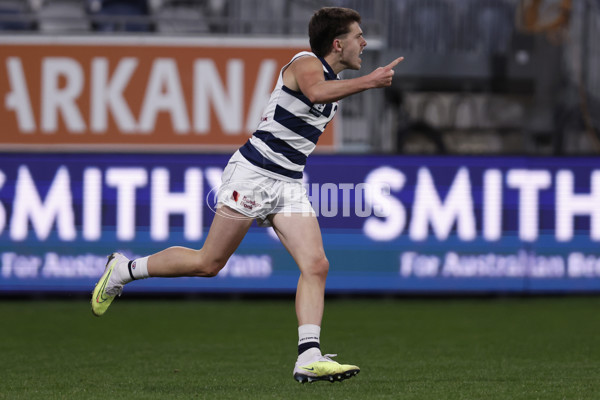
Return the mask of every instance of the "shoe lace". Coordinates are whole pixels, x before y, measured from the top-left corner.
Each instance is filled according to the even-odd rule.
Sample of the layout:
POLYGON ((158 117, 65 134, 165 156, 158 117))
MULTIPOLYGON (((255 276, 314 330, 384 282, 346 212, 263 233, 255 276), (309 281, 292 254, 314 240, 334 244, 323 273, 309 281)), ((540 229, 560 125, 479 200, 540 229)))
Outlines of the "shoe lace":
POLYGON ((337 357, 337 354, 326 354, 321 357, 325 359, 328 361, 335 362, 331 359, 334 357, 337 357))

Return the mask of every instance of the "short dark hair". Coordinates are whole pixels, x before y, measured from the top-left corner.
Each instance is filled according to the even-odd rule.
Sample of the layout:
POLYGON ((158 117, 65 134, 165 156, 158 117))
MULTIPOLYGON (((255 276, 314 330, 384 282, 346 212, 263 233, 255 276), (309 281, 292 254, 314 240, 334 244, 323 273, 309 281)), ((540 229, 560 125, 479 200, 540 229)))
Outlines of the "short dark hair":
POLYGON ((356 11, 348 8, 336 7, 324 7, 314 13, 309 23, 309 39, 312 52, 319 57, 323 57, 330 53, 332 49, 334 39, 349 32, 350 26, 353 22, 361 23, 361 15, 356 11))

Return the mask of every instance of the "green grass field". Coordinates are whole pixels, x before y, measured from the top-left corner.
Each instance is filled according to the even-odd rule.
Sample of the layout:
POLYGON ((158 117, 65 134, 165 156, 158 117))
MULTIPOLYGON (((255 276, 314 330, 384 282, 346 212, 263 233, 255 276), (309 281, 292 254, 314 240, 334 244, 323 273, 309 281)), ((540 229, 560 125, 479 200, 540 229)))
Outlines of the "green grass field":
POLYGON ((324 352, 339 353, 339 361, 358 364, 362 370, 358 377, 339 383, 319 382, 301 385, 291 379, 297 340, 296 325, 292 300, 141 300, 124 297, 116 301, 104 318, 93 317, 85 300, 61 301, 26 301, 0 300, 0 399, 454 399, 600 399, 600 297, 477 299, 333 299, 327 302, 321 341, 324 352))

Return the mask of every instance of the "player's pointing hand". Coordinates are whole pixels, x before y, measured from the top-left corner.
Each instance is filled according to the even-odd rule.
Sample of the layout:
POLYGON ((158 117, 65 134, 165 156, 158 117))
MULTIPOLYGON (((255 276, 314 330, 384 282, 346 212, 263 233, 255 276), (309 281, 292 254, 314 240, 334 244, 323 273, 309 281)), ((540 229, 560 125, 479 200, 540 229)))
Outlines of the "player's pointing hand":
POLYGON ((392 82, 392 78, 394 74, 393 68, 405 58, 399 57, 391 62, 391 63, 384 67, 380 67, 375 70, 370 74, 366 76, 370 81, 373 88, 377 88, 390 86, 392 82))
POLYGON ((388 69, 392 69, 402 61, 403 61, 404 57, 400 57, 394 60, 384 68, 388 69))

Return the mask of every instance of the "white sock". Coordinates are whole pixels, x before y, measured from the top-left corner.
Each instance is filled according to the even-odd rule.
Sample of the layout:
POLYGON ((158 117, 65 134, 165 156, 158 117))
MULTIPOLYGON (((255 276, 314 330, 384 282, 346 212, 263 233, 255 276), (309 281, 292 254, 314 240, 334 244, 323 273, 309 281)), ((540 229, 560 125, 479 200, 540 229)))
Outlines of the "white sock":
POLYGON ((149 256, 146 256, 132 261, 127 267, 129 271, 128 272, 132 275, 135 280, 149 278, 148 269, 147 265, 149 256))
POLYGON ((127 260, 128 261, 123 260, 116 265, 110 278, 109 282, 109 286, 120 285, 124 285, 134 280, 147 278, 149 277, 147 264, 148 256, 131 261, 127 260))
POLYGON ((317 357, 321 356, 320 345, 320 326, 312 324, 305 324, 298 327, 299 338, 298 345, 299 350, 298 361, 297 361, 300 365, 308 362, 317 357), (303 351, 302 348, 308 346, 313 346, 303 351))

